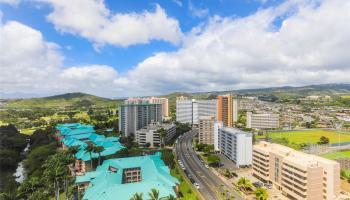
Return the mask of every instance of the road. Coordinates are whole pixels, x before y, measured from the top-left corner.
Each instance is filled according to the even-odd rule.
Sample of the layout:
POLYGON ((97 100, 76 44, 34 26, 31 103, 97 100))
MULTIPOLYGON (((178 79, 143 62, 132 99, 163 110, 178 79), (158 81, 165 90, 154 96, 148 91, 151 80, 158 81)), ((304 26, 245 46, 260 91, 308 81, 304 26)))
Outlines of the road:
POLYGON ((184 134, 182 138, 179 138, 175 148, 177 159, 180 159, 184 165, 186 169, 186 175, 191 179, 192 179, 200 185, 199 191, 205 199, 213 200, 217 200, 221 199, 219 194, 227 190, 231 193, 231 197, 232 196, 239 200, 244 199, 238 195, 234 190, 232 185, 228 185, 224 182, 212 172, 204 166, 204 164, 200 161, 192 147, 192 141, 194 137, 198 132, 198 130, 194 129, 184 134), (219 186, 223 185, 223 187, 219 186))

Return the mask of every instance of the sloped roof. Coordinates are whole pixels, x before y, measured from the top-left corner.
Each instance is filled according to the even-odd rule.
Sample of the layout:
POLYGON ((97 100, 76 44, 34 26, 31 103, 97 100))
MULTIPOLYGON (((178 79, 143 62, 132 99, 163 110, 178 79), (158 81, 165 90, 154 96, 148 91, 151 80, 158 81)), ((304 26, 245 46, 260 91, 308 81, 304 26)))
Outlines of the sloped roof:
POLYGON ((170 195, 176 196, 174 189, 175 185, 179 183, 178 180, 170 175, 170 171, 161 158, 161 153, 159 152, 153 155, 134 157, 122 158, 105 160, 103 164, 96 169, 96 171, 87 173, 83 176, 77 177, 76 182, 77 183, 87 182, 90 178, 90 185, 87 189, 83 198, 85 200, 113 200, 117 198, 119 200, 129 200, 135 192, 143 193, 144 197, 147 197, 152 188, 159 190, 160 197, 164 197, 170 195), (122 184, 122 177, 123 169, 129 168, 133 168, 135 167, 140 167, 142 180, 139 182, 122 184), (118 172, 113 172, 109 170, 109 166, 116 168, 118 172))

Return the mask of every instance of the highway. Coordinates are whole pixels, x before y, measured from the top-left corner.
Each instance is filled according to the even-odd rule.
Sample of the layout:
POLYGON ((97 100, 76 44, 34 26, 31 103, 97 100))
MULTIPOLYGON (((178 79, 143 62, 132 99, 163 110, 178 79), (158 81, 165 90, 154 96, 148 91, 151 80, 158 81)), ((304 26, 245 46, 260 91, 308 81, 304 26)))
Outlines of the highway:
POLYGON ((212 200, 218 200, 222 198, 218 195, 226 190, 230 191, 232 197, 233 195, 237 200, 244 199, 238 195, 233 189, 233 185, 228 185, 224 182, 212 172, 204 166, 204 164, 200 161, 192 147, 192 141, 196 134, 197 134, 198 130, 194 129, 184 134, 182 138, 179 138, 175 148, 177 159, 181 160, 184 165, 186 169, 185 172, 189 179, 191 179, 198 183, 200 187, 199 191, 205 199, 212 200), (221 184, 225 187, 220 187, 221 184))

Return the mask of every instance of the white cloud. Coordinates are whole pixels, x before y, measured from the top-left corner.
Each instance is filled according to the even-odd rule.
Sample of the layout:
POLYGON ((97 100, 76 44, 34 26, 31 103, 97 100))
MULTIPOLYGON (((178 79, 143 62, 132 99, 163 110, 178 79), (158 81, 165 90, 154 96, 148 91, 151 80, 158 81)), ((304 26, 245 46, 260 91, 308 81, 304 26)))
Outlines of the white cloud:
POLYGON ((181 0, 171 0, 180 7, 182 7, 183 4, 181 0))
POLYGON ((57 44, 45 41, 41 33, 37 30, 15 21, 10 21, 0 25, 0 69, 1 73, 0 78, 0 93, 19 93, 42 94, 52 94, 73 91, 82 91, 107 96, 113 91, 113 80, 117 78, 117 73, 112 67, 101 65, 78 66, 63 68, 63 61, 64 57, 61 55, 60 48, 57 44))
POLYGON ((88 39, 94 43, 99 47, 107 44, 125 47, 137 44, 146 44, 153 40, 160 40, 176 44, 177 44, 181 41, 182 33, 177 20, 168 16, 163 8, 162 8, 157 4, 154 11, 144 11, 140 13, 133 12, 129 13, 112 13, 106 6, 102 0, 73 0, 69 1, 53 0, 39 0, 49 4, 53 7, 53 11, 47 16, 48 21, 54 24, 55 28, 63 33, 75 34, 88 39))
POLYGON ((148 94, 165 93, 172 91, 205 91, 289 85, 298 85, 320 83, 350 83, 350 58, 348 52, 350 52, 350 2, 341 0, 328 0, 321 3, 313 1, 289 1, 277 7, 260 10, 252 15, 241 18, 230 18, 212 17, 206 26, 198 27, 185 37, 183 48, 176 52, 166 53, 159 53, 141 62, 120 81, 114 81, 121 86, 132 87, 135 92, 148 94), (276 19, 284 18, 281 27, 274 25, 276 19))
POLYGON ((20 0, 0 0, 0 3, 8 4, 12 6, 17 6, 20 2, 20 0))
POLYGON ((302 0, 298 1, 287 1, 279 6, 260 10, 250 16, 238 18, 212 16, 206 24, 196 27, 189 33, 185 35, 182 47, 178 51, 157 53, 141 62, 124 74, 118 74, 111 66, 93 65, 66 67, 62 66, 63 58, 57 45, 44 40, 40 32, 17 22, 8 22, 1 27, 0 59, 1 63, 0 91, 27 92, 35 93, 49 91, 81 91, 110 97, 136 95, 153 95, 175 91, 204 91, 267 87, 272 86, 315 84, 322 83, 350 83, 350 59, 349 55, 350 49, 350 2, 342 0, 306 1, 302 0))
POLYGON ((207 8, 199 8, 194 6, 191 0, 189 0, 189 9, 192 15, 196 17, 202 18, 207 16, 209 13, 209 9, 207 8))

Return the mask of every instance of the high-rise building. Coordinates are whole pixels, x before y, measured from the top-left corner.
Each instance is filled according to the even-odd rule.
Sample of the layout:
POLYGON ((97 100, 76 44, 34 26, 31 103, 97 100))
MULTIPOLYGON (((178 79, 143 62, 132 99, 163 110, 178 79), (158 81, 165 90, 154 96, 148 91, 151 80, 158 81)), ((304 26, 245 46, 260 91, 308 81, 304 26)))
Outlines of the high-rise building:
POLYGON ((277 114, 266 113, 254 114, 251 112, 247 112, 246 122, 246 126, 247 128, 260 129, 271 129, 278 128, 279 126, 279 115, 277 114))
POLYGON ((237 122, 238 118, 238 104, 237 99, 234 99, 232 94, 229 94, 225 95, 219 95, 217 98, 217 119, 218 121, 222 121, 224 126, 231 127, 232 127, 235 122, 237 122))
POLYGON ((229 127, 223 127, 218 129, 218 146, 221 154, 223 154, 235 163, 237 167, 241 166, 245 166, 253 164, 252 163, 252 134, 235 128, 229 127))
POLYGON ((290 148, 278 144, 274 144, 266 142, 261 142, 253 146, 253 175, 263 181, 273 183, 274 187, 278 189, 290 199, 307 200, 331 200, 336 199, 340 193, 340 166, 338 162, 326 159, 321 157, 300 152, 290 148))
POLYGON ((124 104, 143 104, 147 103, 154 104, 161 104, 162 106, 162 116, 164 117, 168 117, 169 115, 169 110, 168 99, 166 98, 148 97, 150 98, 130 98, 124 101, 124 104))
POLYGON ((147 144, 147 143, 152 147, 159 147, 161 144, 162 140, 161 136, 159 132, 156 132, 160 129, 164 129, 166 134, 165 135, 163 139, 163 143, 166 144, 172 140, 176 135, 176 125, 172 123, 168 124, 164 123, 162 124, 156 123, 152 123, 147 126, 143 128, 136 131, 135 139, 138 144, 143 146, 147 144))
POLYGON ((198 131, 199 129, 198 135, 199 143, 204 144, 213 145, 214 143, 214 129, 215 117, 200 117, 199 120, 198 131))
POLYGON ((121 132, 122 132, 124 136, 127 136, 135 134, 137 130, 138 130, 145 127, 151 123, 162 122, 162 105, 160 104, 155 104, 144 103, 140 104, 125 104, 120 106, 119 109, 119 128, 121 132))
POLYGON ((185 123, 189 123, 194 125, 198 125, 199 119, 201 117, 215 117, 216 115, 216 100, 194 100, 196 99, 188 100, 184 99, 182 100, 177 100, 176 103, 176 119, 178 122, 185 123))
POLYGON ((223 122, 221 121, 216 121, 214 124, 214 149, 215 151, 219 151, 220 150, 219 145, 219 129, 223 127, 223 122))

